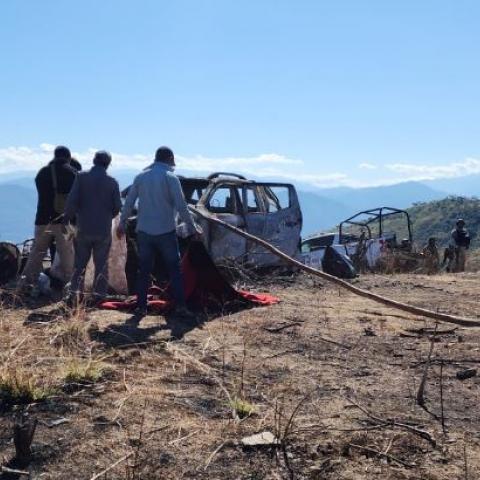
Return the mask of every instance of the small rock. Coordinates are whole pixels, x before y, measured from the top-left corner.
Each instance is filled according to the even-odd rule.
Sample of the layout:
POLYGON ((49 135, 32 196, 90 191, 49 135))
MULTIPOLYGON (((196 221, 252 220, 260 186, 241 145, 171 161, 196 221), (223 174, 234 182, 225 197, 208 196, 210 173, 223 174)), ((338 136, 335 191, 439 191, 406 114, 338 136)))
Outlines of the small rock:
POLYGON ((245 437, 241 440, 241 444, 245 447, 253 448, 273 446, 278 445, 279 441, 270 431, 266 431, 247 437, 245 437))
POLYGON ((473 368, 469 369, 468 369, 457 372, 456 375, 457 379, 462 380, 464 380, 475 377, 477 374, 477 370, 473 368))

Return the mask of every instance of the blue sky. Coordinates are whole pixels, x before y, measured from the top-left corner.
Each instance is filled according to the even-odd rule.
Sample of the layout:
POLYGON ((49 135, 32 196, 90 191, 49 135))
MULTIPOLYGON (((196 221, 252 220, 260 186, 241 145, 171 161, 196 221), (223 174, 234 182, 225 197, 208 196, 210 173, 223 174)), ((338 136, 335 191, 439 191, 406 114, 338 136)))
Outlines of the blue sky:
POLYGON ((448 1, 300 0, 137 0, 1 0, 0 5, 0 173, 38 167, 50 156, 51 145, 64 142, 83 159, 89 158, 91 148, 111 149, 120 167, 144 164, 158 145, 169 144, 179 156, 180 165, 191 170, 234 169, 257 175, 278 176, 321 186, 379 184, 411 179, 448 177, 480 172, 480 28, 480 2, 465 0, 448 1))

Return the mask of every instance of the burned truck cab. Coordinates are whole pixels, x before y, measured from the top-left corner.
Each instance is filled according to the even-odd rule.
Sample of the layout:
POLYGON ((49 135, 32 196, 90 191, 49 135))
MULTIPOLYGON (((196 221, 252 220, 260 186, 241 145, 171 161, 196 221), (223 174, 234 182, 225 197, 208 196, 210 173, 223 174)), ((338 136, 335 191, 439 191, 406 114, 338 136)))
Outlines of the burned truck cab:
MULTIPOLYGON (((302 224, 302 214, 296 190, 292 184, 265 182, 256 182, 234 173, 216 172, 207 177, 189 177, 179 176, 180 181, 185 198, 195 221, 202 231, 201 239, 214 262, 218 264, 235 262, 256 267, 267 267, 280 265, 282 261, 268 251, 217 224, 208 221, 204 216, 217 218, 246 232, 265 240, 278 248, 289 256, 296 256, 300 247, 302 224)), ((127 237, 129 248, 127 263, 133 272, 136 268, 135 239, 136 216, 134 215, 127 224, 127 237)), ((128 188, 121 193, 126 198, 128 188)))
POLYGON ((228 260, 248 264, 257 267, 274 266, 279 264, 279 259, 269 252, 219 225, 211 223, 196 212, 200 212, 207 216, 214 217, 269 242, 290 256, 296 255, 298 251, 302 226, 302 215, 295 187, 291 184, 251 181, 240 175, 222 172, 217 172, 205 178, 179 177, 186 198, 196 222, 203 229, 202 240, 213 259, 217 264, 228 260))

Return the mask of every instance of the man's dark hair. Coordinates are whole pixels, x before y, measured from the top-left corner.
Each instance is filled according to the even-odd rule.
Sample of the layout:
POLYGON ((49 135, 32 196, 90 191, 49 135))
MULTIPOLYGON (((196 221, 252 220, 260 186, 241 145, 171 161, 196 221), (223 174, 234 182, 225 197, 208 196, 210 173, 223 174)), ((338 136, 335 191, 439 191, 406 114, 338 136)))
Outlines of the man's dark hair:
POLYGON ((155 159, 156 162, 161 162, 171 166, 175 166, 175 160, 173 151, 170 148, 166 146, 161 146, 156 150, 155 159))
POLYGON ((54 151, 54 160, 59 161, 70 161, 71 159, 71 153, 69 149, 67 147, 63 146, 57 146, 54 151))
POLYGON ((101 166, 105 168, 108 168, 112 160, 111 154, 106 151, 102 150, 96 152, 93 161, 94 165, 99 166, 101 166))

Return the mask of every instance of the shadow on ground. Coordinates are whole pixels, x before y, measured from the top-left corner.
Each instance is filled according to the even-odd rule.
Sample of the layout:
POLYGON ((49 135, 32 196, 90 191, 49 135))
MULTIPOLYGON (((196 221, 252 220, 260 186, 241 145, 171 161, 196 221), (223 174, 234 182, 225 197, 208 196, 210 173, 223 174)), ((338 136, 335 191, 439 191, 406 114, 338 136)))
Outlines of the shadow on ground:
POLYGON ((93 329, 89 332, 91 339, 103 344, 108 348, 145 347, 158 341, 163 342, 170 340, 177 340, 181 339, 189 332, 197 328, 201 328, 207 319, 204 315, 191 319, 182 319, 169 314, 164 317, 157 317, 160 322, 156 325, 147 324, 147 318, 139 322, 135 316, 130 317, 124 324, 110 324, 103 330, 93 329), (154 338, 157 333, 163 331, 167 332, 170 331, 170 335, 166 335, 158 339, 154 338))

